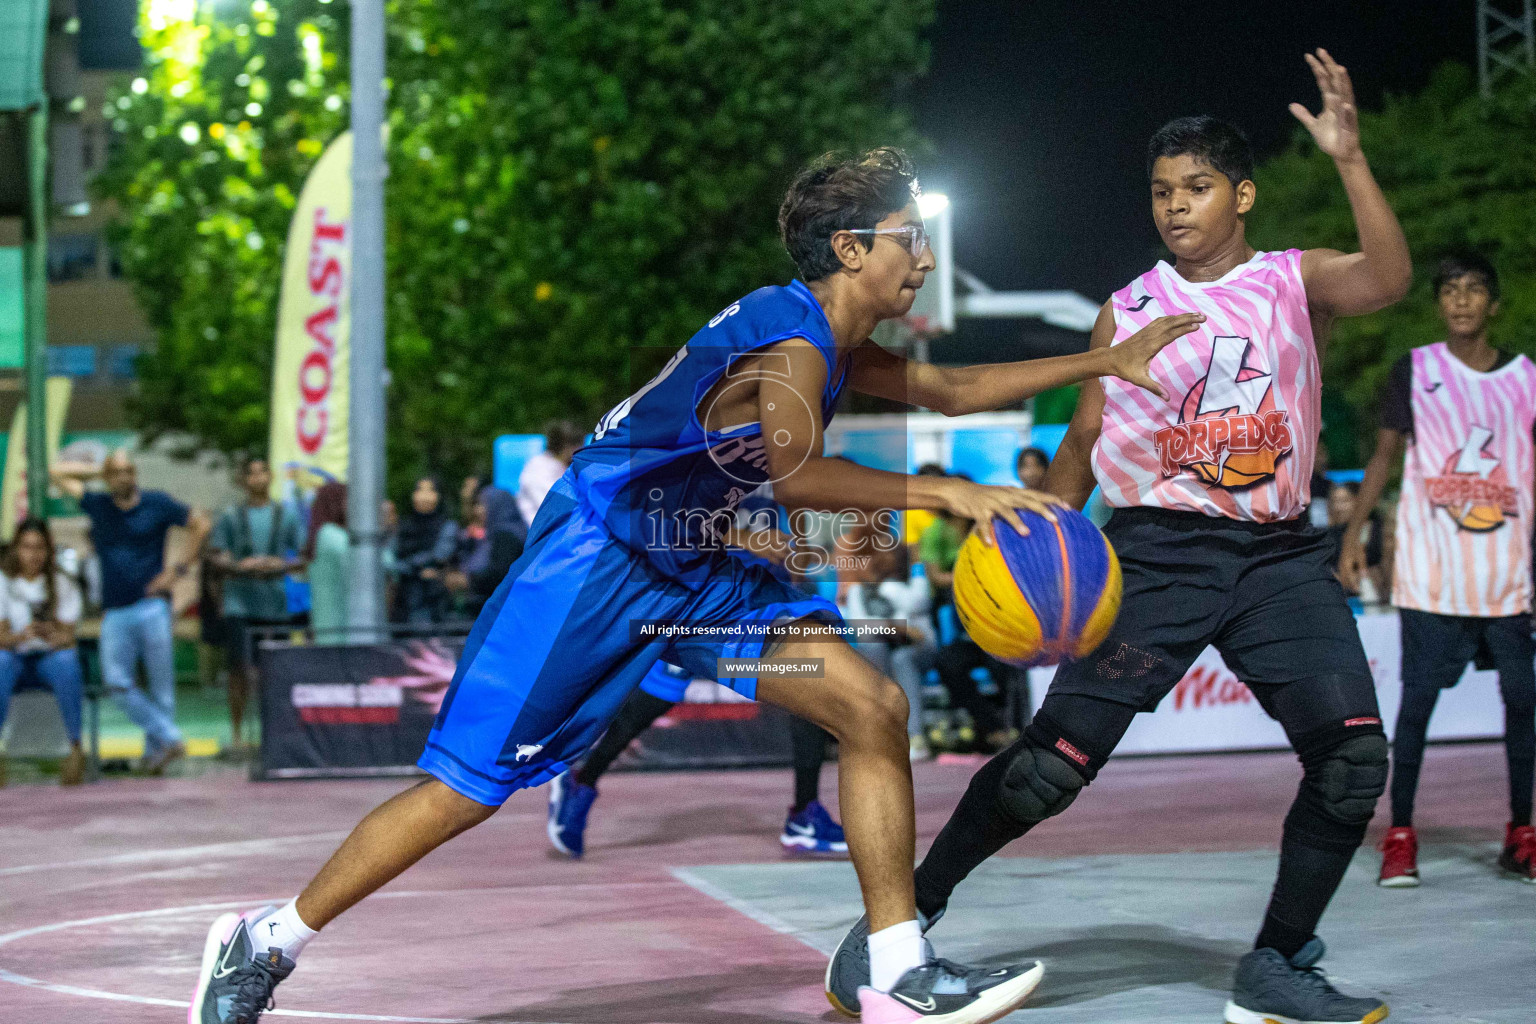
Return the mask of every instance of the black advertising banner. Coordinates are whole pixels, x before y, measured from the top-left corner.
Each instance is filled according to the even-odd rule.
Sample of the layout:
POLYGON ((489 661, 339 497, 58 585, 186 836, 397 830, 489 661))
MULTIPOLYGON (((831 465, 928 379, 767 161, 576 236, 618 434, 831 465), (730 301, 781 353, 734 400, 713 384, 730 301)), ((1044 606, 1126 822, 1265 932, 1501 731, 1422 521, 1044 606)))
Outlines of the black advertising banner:
POLYGON ((262 693, 262 736, 260 761, 252 777, 266 779, 411 774, 451 681, 463 643, 463 638, 430 638, 364 645, 313 645, 259 644, 257 657, 262 693))
MULTIPOLYGON (((256 650, 262 693, 261 757, 252 777, 263 780, 411 775, 451 681, 464 640, 458 637, 401 640, 368 645, 300 645, 265 641, 256 650)), ((743 700, 717 684, 700 680, 690 686, 687 699, 670 710, 630 746, 615 767, 649 769, 706 769, 786 765, 790 761, 789 716, 775 708, 743 700)))
MULTIPOLYGON (((789 715, 774 706, 746 701, 716 702, 696 702, 692 699, 675 705, 632 743, 616 764, 614 768, 667 769, 711 769, 780 766, 790 764, 789 715)), ((699 682, 692 685, 691 691, 715 684, 699 682)))

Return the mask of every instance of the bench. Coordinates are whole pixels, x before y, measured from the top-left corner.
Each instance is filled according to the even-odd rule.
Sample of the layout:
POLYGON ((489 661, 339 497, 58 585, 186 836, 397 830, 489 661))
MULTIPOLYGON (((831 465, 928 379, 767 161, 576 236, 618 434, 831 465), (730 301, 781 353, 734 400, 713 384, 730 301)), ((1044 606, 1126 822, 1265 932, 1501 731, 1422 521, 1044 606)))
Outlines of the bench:
MULTIPOLYGON (((51 690, 36 677, 27 677, 19 682, 13 694, 4 730, 8 757, 18 759, 57 759, 68 755, 69 745, 62 718, 51 690)), ((82 741, 87 757, 86 781, 95 781, 99 776, 100 700, 105 693, 93 668, 96 641, 80 641, 76 648, 82 662, 84 716, 82 741)))

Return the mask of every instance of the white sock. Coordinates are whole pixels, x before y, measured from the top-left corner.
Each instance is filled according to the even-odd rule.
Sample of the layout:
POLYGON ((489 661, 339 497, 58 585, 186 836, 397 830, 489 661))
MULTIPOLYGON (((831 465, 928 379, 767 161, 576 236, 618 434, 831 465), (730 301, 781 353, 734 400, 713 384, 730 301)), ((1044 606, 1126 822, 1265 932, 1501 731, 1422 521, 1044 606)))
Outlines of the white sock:
POLYGON ((870 934, 868 940, 870 958, 871 986, 880 992, 888 992, 906 972, 921 965, 925 959, 922 933, 918 920, 912 919, 870 934))
POLYGON ((306 944, 319 933, 305 924, 297 912, 295 899, 284 906, 249 924, 256 954, 260 955, 273 947, 280 947, 287 958, 295 960, 306 944))

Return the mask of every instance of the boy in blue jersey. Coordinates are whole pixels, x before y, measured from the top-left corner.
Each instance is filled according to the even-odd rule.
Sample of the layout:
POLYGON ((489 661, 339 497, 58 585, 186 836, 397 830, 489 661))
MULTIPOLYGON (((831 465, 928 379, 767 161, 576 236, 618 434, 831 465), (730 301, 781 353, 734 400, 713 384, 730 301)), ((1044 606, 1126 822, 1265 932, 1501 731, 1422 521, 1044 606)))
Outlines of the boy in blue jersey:
POLYGON ((917 207, 915 173, 904 153, 884 148, 855 159, 824 159, 797 175, 780 210, 780 232, 803 280, 754 292, 720 311, 648 384, 607 414, 538 511, 523 553, 477 619, 419 764, 434 777, 388 800, 363 820, 300 895, 286 906, 221 917, 209 931, 190 1024, 253 1024, 316 931, 450 838, 489 818, 513 791, 547 782, 580 757, 656 660, 665 660, 700 675, 722 677, 721 659, 769 659, 757 676, 721 678, 736 690, 827 728, 840 742, 840 806, 870 925, 871 985, 862 991, 864 1012, 880 1024, 984 1024, 1019 1006, 1043 974, 1038 963, 984 971, 933 958, 922 938, 913 896, 914 814, 903 692, 836 635, 836 607, 723 550, 734 510, 749 492, 772 480, 776 498, 789 508, 873 512, 906 508, 944 510, 978 523, 986 539, 995 516, 1023 530, 1016 508, 1047 510, 1050 499, 1034 492, 879 471, 823 456, 822 433, 845 387, 953 415, 1009 406, 1043 390, 1109 374, 1155 390, 1146 365, 1166 344, 1196 328, 1199 315, 1164 317, 1121 345, 1079 355, 962 369, 907 363, 869 341, 878 322, 905 315, 933 262, 917 207), (788 677, 773 666, 820 661, 821 675, 788 677))
MULTIPOLYGON (((624 702, 602 736, 578 767, 553 779, 550 785, 546 830, 553 849, 573 859, 582 858, 588 816, 598 796, 598 782, 627 747, 686 697, 692 673, 659 660, 624 702)), ((828 734, 822 728, 798 718, 789 719, 789 734, 794 796, 779 841, 788 850, 822 854, 847 854, 847 845, 843 829, 819 801, 819 781, 826 754, 828 734)), ((754 530, 738 524, 729 540, 738 557, 761 559, 770 573, 789 582, 795 582, 784 563, 793 547, 790 538, 776 527, 788 517, 762 488, 747 497, 738 509, 738 520, 761 527, 754 530)))

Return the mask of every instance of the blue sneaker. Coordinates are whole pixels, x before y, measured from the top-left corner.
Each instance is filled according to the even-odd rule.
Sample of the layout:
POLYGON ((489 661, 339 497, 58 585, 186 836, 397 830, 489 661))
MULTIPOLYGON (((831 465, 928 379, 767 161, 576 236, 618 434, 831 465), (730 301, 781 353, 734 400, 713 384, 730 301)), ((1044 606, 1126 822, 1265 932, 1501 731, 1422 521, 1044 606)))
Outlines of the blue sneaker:
POLYGON ((846 854, 848 849, 843 829, 832 817, 820 802, 812 800, 799 814, 791 814, 787 817, 780 843, 788 850, 827 854, 846 854))
POLYGON ((575 782, 567 771, 551 781, 547 826, 548 838, 556 850, 573 859, 579 859, 584 853, 584 833, 589 811, 598 794, 597 788, 575 782))

